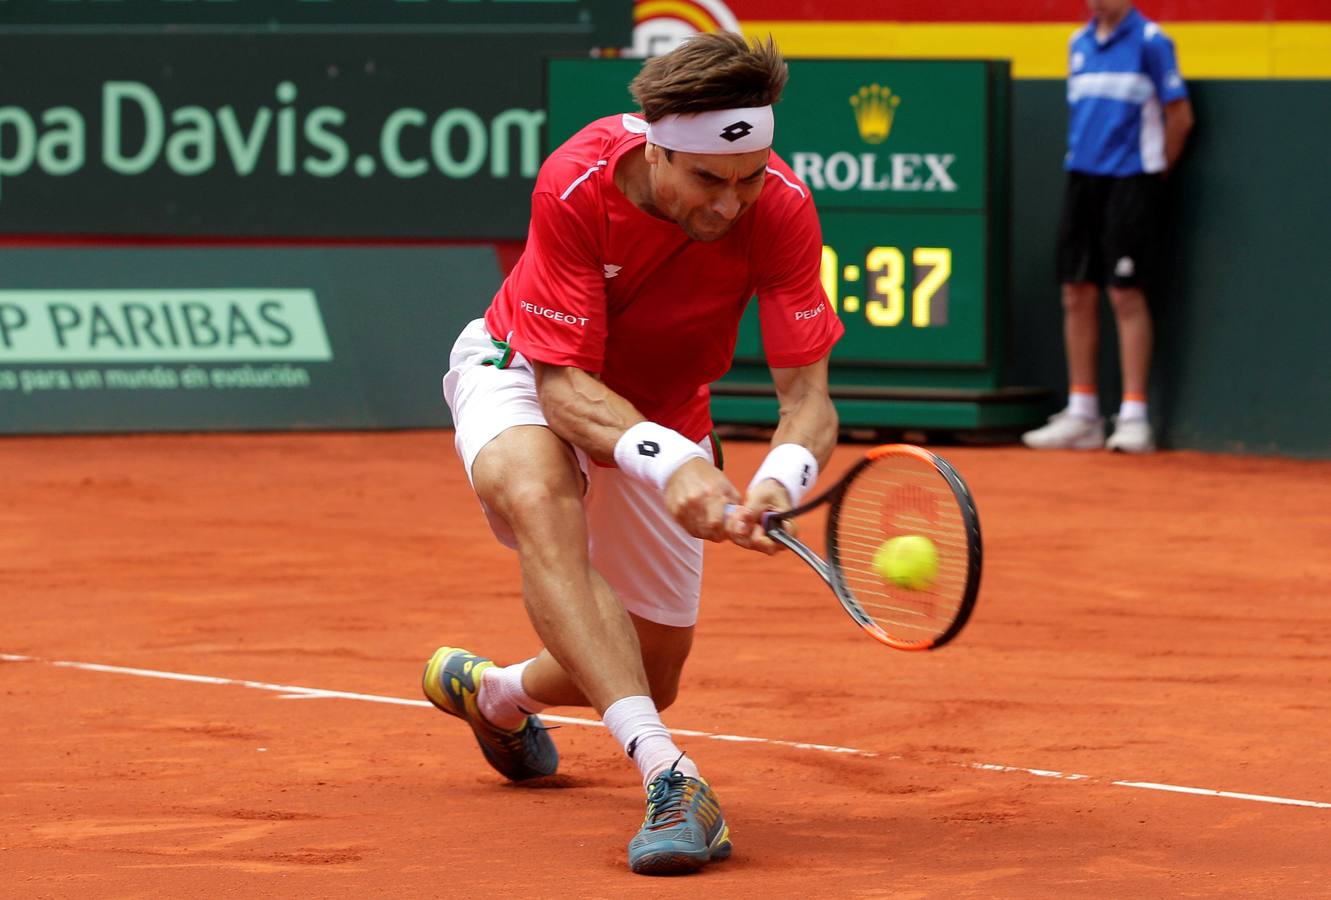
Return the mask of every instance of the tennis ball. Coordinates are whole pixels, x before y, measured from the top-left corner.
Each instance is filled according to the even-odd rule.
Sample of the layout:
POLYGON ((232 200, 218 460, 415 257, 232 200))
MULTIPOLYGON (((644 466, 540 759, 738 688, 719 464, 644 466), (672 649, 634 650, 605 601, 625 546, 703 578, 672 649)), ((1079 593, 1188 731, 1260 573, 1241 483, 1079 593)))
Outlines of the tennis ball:
POLYGON ((873 569, 883 581, 911 590, 924 590, 931 586, 937 574, 938 564, 937 550, 930 539, 921 535, 904 535, 885 540, 874 554, 873 569))

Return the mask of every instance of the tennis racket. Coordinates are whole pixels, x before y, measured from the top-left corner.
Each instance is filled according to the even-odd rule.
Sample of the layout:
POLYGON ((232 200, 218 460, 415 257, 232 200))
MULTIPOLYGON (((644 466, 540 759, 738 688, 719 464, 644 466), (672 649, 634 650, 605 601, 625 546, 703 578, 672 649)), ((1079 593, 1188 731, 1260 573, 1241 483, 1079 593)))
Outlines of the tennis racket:
POLYGON ((981 530, 975 504, 963 479, 947 461, 926 449, 906 444, 886 444, 871 449, 838 482, 816 498, 787 512, 765 514, 761 522, 768 536, 800 557, 826 582, 853 620, 875 639, 892 648, 913 651, 937 649, 954 639, 967 622, 977 600, 982 564, 981 530), (906 535, 926 536, 937 551, 937 570, 929 585, 912 590, 880 577, 873 560, 885 540, 906 535), (826 505, 826 559, 797 539, 785 525, 826 505))

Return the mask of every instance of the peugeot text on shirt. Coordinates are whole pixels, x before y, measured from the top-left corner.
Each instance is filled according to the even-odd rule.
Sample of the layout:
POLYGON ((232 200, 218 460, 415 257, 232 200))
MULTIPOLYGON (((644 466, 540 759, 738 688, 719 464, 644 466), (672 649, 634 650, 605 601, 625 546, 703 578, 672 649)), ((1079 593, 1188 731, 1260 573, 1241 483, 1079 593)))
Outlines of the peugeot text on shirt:
POLYGON ((822 314, 826 309, 826 303, 820 303, 815 307, 794 312, 794 320, 799 321, 805 319, 812 319, 822 314))
POLYGON ((583 328, 590 319, 586 317, 579 317, 548 307, 538 305, 526 300, 522 300, 519 305, 525 312, 559 322, 564 322, 576 325, 583 328))

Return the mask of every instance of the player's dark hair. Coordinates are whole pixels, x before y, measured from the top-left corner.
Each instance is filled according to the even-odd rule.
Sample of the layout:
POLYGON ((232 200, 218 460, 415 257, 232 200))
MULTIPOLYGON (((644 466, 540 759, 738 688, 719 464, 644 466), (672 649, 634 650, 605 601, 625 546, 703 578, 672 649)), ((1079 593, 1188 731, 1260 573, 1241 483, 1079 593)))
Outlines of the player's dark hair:
POLYGON ((721 109, 764 106, 774 104, 779 100, 788 77, 787 64, 771 37, 748 44, 743 36, 728 32, 697 34, 668 54, 648 60, 628 88, 649 123, 668 115, 695 113, 721 109))

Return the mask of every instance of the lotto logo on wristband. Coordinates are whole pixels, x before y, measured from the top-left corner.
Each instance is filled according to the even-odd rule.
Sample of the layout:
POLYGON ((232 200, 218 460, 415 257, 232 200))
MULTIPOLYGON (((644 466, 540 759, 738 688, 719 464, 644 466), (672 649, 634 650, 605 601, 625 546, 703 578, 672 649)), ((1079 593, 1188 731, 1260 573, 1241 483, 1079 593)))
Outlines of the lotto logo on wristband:
POLYGON ((644 421, 636 424, 623 433, 616 443, 614 453, 615 463, 630 477, 661 490, 679 467, 694 458, 707 459, 702 448, 679 433, 655 423, 644 421))
POLYGON ((801 486, 806 488, 809 487, 811 471, 809 466, 805 465, 803 468, 800 481, 801 486))

